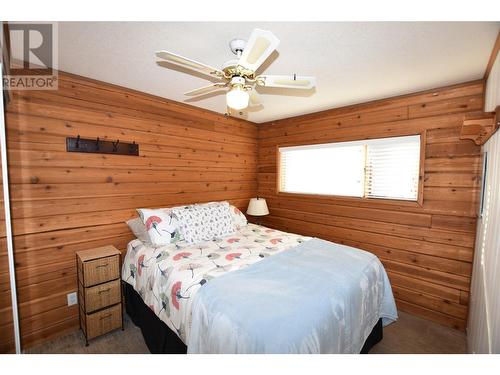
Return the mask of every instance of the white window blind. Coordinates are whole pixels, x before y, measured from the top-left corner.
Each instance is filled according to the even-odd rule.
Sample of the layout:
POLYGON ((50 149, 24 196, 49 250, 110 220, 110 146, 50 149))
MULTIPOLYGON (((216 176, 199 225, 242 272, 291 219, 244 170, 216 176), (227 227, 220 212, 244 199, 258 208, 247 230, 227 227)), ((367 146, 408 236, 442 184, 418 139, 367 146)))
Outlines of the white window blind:
POLYGON ((279 190, 283 192, 313 194, 411 200, 417 200, 418 194, 420 158, 420 136, 412 136, 398 137, 361 141, 302 146, 286 147, 279 148, 280 156, 280 183, 279 190))
POLYGON ((409 137, 401 137, 378 140, 367 144, 367 149, 365 183, 365 196, 371 198, 384 198, 410 200, 417 200, 419 180, 420 152, 420 136, 413 136, 409 137))

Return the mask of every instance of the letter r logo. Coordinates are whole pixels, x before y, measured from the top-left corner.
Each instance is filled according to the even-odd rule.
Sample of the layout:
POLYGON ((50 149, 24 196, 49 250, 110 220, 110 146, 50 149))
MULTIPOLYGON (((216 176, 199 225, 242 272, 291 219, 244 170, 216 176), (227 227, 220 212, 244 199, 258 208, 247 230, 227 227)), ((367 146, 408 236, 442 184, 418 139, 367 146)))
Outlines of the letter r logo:
MULTIPOLYGON (((28 70, 35 70, 34 74, 52 74, 53 62, 53 25, 49 24, 9 23, 10 36, 11 56, 18 60, 22 59, 23 63, 24 74, 30 74, 28 70)), ((17 66, 11 66, 11 70, 16 70, 17 66)))

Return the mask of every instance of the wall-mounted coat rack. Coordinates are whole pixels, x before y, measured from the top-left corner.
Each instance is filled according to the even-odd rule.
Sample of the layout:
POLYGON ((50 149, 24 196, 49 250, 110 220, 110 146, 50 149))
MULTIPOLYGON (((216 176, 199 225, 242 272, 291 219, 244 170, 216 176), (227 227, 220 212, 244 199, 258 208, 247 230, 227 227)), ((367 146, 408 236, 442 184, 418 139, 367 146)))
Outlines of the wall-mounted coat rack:
POLYGON ((120 142, 119 140, 113 141, 105 141, 98 139, 82 139, 79 135, 75 138, 71 137, 67 137, 66 140, 67 152, 97 153, 110 154, 124 155, 139 156, 139 145, 134 142, 130 143, 120 142))

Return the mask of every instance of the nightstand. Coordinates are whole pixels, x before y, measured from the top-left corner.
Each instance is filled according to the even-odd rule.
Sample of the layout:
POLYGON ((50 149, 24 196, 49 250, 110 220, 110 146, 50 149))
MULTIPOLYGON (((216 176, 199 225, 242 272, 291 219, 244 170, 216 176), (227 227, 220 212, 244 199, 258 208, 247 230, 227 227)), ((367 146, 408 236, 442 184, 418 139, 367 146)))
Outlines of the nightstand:
POLYGON ((113 246, 107 246, 78 252, 76 254, 78 281, 78 290, 79 312, 80 327, 84 333, 87 347, 89 340, 102 335, 113 330, 123 327, 122 296, 120 274, 120 261, 121 253, 113 246))

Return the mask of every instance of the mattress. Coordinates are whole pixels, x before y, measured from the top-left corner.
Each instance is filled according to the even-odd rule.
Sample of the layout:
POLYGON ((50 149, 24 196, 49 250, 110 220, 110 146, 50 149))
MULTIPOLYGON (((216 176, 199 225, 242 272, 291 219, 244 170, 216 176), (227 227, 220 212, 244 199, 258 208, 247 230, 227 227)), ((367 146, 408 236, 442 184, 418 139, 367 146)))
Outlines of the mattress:
POLYGON ((179 242, 159 247, 151 247, 136 239, 128 243, 127 252, 122 267, 122 277, 124 281, 131 285, 153 312, 187 345, 192 321, 192 306, 194 298, 201 286, 212 279, 230 272, 243 269, 266 258, 292 248, 312 238, 284 232, 253 224, 249 224, 232 235, 215 241, 206 241, 195 245, 179 242))

